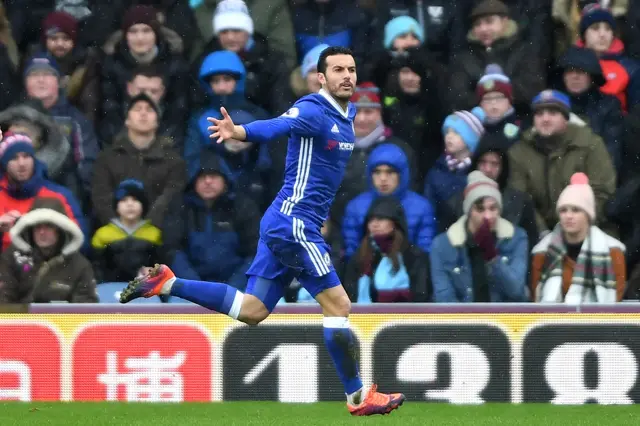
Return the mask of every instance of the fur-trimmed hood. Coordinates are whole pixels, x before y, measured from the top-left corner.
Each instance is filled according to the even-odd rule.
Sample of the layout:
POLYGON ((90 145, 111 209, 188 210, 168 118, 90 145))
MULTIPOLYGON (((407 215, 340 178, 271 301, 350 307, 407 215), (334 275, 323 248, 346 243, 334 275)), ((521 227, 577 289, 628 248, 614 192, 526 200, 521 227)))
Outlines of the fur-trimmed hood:
MULTIPOLYGON (((518 34, 520 29, 516 21, 512 19, 508 19, 508 22, 504 32, 501 36, 494 41, 494 43, 499 40, 512 38, 518 34)), ((477 37, 473 33, 472 29, 467 32, 467 41, 474 43, 478 43, 477 37)))
MULTIPOLYGON (((161 51, 163 44, 166 45, 166 49, 171 53, 176 54, 183 54, 184 50, 184 43, 182 37, 175 31, 165 26, 160 27, 161 40, 156 41, 161 51)), ((102 47, 103 51, 108 55, 113 55, 118 49, 124 47, 119 47, 124 40, 124 35, 122 30, 117 30, 108 37, 102 47)))
MULTIPOLYGON (((466 228, 468 217, 464 215, 453 224, 450 226, 446 233, 450 242, 453 247, 459 247, 465 245, 467 238, 467 228, 466 228)), ((510 239, 514 237, 515 233, 515 228, 513 224, 504 218, 499 218, 497 222, 495 231, 497 239, 500 240, 510 239)))
POLYGON ((52 198, 40 198, 35 200, 30 211, 21 217, 11 229, 10 234, 12 244, 19 250, 24 253, 29 253, 33 251, 33 240, 31 232, 34 226, 45 223, 51 224, 60 229, 64 236, 64 240, 61 247, 60 256, 67 257, 79 251, 83 245, 84 241, 84 236, 79 226, 64 213, 64 208, 59 200, 52 198))
POLYGON ((40 145, 36 151, 36 158, 46 165, 47 171, 47 176, 54 181, 61 174, 65 173, 71 151, 71 145, 68 139, 63 135, 58 126, 50 115, 44 113, 28 103, 24 103, 8 108, 0 113, 0 126, 7 127, 11 123, 17 120, 21 120, 33 123, 43 130, 43 139, 40 145))

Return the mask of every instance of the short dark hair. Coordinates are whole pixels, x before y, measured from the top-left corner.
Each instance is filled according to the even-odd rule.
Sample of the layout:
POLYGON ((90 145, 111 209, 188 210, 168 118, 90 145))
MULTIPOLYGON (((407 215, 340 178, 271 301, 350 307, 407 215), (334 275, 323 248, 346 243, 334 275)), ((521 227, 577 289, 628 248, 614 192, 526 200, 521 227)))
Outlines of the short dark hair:
POLYGON ((348 48, 340 46, 333 46, 327 48, 321 52, 317 65, 317 73, 326 73, 327 66, 326 59, 327 57, 337 55, 348 55, 353 56, 352 51, 348 48))
POLYGON ((147 64, 138 66, 134 69, 129 80, 131 82, 138 76, 143 76, 149 78, 160 78, 164 81, 164 75, 156 65, 150 64, 147 64))

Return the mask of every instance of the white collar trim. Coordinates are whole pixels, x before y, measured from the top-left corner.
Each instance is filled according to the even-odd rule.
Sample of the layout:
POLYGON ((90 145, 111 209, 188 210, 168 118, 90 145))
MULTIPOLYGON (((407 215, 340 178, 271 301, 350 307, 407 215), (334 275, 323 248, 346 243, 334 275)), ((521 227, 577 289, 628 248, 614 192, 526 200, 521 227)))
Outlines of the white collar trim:
POLYGON ((349 112, 349 107, 345 110, 341 107, 331 95, 324 89, 320 89, 319 94, 325 98, 343 117, 348 118, 349 112))

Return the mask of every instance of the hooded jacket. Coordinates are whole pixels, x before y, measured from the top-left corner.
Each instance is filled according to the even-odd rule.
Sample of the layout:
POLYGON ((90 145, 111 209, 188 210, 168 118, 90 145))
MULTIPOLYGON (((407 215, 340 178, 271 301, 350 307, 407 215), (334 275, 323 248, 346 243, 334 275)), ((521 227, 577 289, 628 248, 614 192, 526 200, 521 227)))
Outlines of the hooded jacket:
MULTIPOLYGON (((254 31, 265 36, 284 55, 288 66, 293 67, 296 62, 297 53, 295 47, 295 40, 293 33, 292 19, 288 0, 271 0, 267 3, 260 0, 245 0, 250 12, 254 25, 254 31)), ((214 36, 212 22, 217 5, 223 0, 203 0, 194 10, 195 17, 202 37, 205 42, 209 40, 214 36)))
POLYGON ((30 211, 19 219, 10 231, 12 244, 0 257, 0 303, 45 303, 61 301, 73 303, 94 303, 98 301, 93 273, 90 263, 79 251, 84 244, 84 235, 76 223, 67 216, 65 207, 57 198, 39 198, 34 201, 30 211), (33 227, 45 223, 51 224, 59 230, 59 241, 53 256, 46 256, 33 242, 33 227))
MULTIPOLYGON (((624 43, 618 38, 614 38, 609 50, 599 57, 600 64, 604 75, 607 81, 600 89, 603 93, 615 96, 619 99, 624 111, 627 111, 640 102, 640 62, 626 56, 624 43)), ((575 44, 580 47, 584 47, 584 42, 581 40, 575 44)))
POLYGON ((169 207, 162 230, 169 263, 176 274, 186 279, 228 282, 242 289, 246 283, 245 273, 255 255, 258 239, 260 215, 252 200, 234 191, 233 183, 229 178, 229 171, 217 155, 210 151, 204 151, 198 164, 193 164, 189 171, 189 183, 184 193, 176 197, 169 207), (213 173, 221 175, 225 179, 226 187, 225 193, 220 195, 209 208, 195 190, 195 182, 202 173, 213 173))
POLYGON ((49 110, 49 112, 71 145, 73 154, 73 160, 79 177, 82 184, 82 189, 88 193, 90 189, 94 163, 99 152, 100 148, 93 126, 89 121, 77 108, 70 104, 66 97, 61 93, 57 102, 49 110))
MULTIPOLYGON (((400 255, 400 267, 398 271, 394 271, 388 268, 390 261, 377 250, 372 260, 371 271, 371 276, 366 276, 361 269, 359 256, 355 255, 351 257, 346 269, 344 286, 352 302, 362 303, 383 301, 387 300, 414 302, 428 302, 431 298, 431 280, 429 272, 429 259, 428 255, 405 239, 400 255), (383 269, 378 268, 383 263, 383 269)), ((362 231, 362 235, 367 235, 367 225, 369 220, 374 217, 391 219, 398 230, 407 238, 408 226, 403 207, 395 197, 378 197, 373 202, 368 212, 362 231)), ((360 244, 371 244, 369 237, 365 236, 360 244)))
POLYGON ((79 182, 74 168, 72 147, 69 141, 62 133, 59 127, 53 119, 44 108, 40 109, 31 100, 0 112, 0 127, 9 128, 11 124, 20 121, 31 123, 42 130, 42 140, 36 148, 36 158, 45 166, 48 178, 52 181, 68 188, 77 196, 79 182))
MULTIPOLYGON (((15 185, 10 182, 5 174, 0 180, 0 208, 2 214, 14 210, 24 214, 30 210, 33 203, 36 198, 43 197, 56 198, 61 202, 65 210, 67 217, 77 223, 86 235, 87 232, 86 225, 79 202, 68 189, 53 182, 47 179, 45 165, 41 162, 35 159, 34 164, 34 172, 32 177, 19 185, 15 185)), ((2 250, 6 249, 9 245, 11 241, 10 233, 7 232, 2 234, 2 250)))
MULTIPOLYGON (((472 159, 470 170, 478 170, 478 163, 482 156, 491 152, 499 155, 502 163, 500 174, 497 180, 502 196, 502 205, 501 217, 524 230, 527 236, 530 250, 537 243, 539 235, 536 224, 535 212, 533 202, 528 194, 508 186, 510 171, 510 161, 507 153, 510 142, 508 138, 497 138, 493 135, 482 138, 472 159)), ((447 214, 439 217, 439 228, 443 233, 463 215, 464 190, 457 193, 447 201, 447 214)))
POLYGON ((406 214, 408 226, 407 236, 409 241, 428 253, 431 247, 431 242, 435 234, 435 218, 433 209, 428 200, 409 189, 410 173, 407 157, 401 147, 393 144, 385 143, 376 147, 370 154, 367 165, 367 173, 370 189, 350 201, 346 208, 343 223, 343 235, 345 243, 345 254, 348 259, 355 253, 362 237, 367 213, 373 201, 380 196, 373 184, 372 174, 374 169, 381 165, 388 165, 398 171, 399 183, 392 195, 400 201, 406 214))
POLYGON ((561 192, 569 184, 571 175, 577 172, 583 172, 588 176, 595 195, 597 222, 604 221, 604 205, 613 194, 616 187, 616 172, 602 139, 586 126, 569 123, 565 133, 555 135, 555 146, 548 154, 540 149, 535 128, 530 129, 523 133, 521 139, 509 151, 510 171, 509 184, 514 188, 531 195, 535 208, 538 231, 542 232, 553 229, 557 221, 556 203, 561 192))
POLYGON ((163 216, 169 203, 177 193, 181 192, 184 188, 186 177, 184 160, 172 150, 163 146, 162 138, 155 139, 147 150, 138 150, 129 139, 126 134, 122 132, 115 140, 113 145, 101 152, 95 164, 92 189, 92 198, 94 213, 101 225, 109 223, 115 216, 113 204, 113 194, 119 183, 126 179, 136 179, 142 182, 148 197, 150 204, 148 219, 157 226, 161 225, 163 216))
MULTIPOLYGON (((246 70, 245 93, 248 100, 274 115, 278 115, 286 111, 294 101, 292 92, 289 86, 289 76, 290 70, 281 53, 276 50, 272 49, 267 39, 262 35, 254 32, 246 49, 238 54, 241 58, 246 70)), ((199 67, 211 52, 223 51, 218 39, 214 37, 205 47, 202 55, 193 62, 193 67, 199 67)), ((199 68, 194 68, 193 72, 199 75, 199 68)))
POLYGON ((210 117, 221 118, 220 107, 224 106, 236 125, 246 124, 259 119, 265 119, 269 116, 264 110, 246 100, 245 93, 246 70, 239 57, 235 53, 227 51, 217 51, 207 56, 200 69, 199 79, 210 100, 210 107, 203 111, 197 113, 190 119, 185 144, 184 156, 189 168, 197 167, 202 150, 209 149, 217 153, 228 168, 230 173, 229 178, 234 181, 237 190, 247 194, 253 192, 260 207, 264 204, 264 197, 266 176, 271 165, 271 158, 268 144, 256 144, 240 152, 234 153, 227 150, 224 144, 218 144, 209 137, 210 133, 207 129, 210 125, 206 118, 210 117), (236 77, 236 88, 233 94, 221 96, 214 94, 209 83, 210 78, 217 74, 228 74, 236 77))
POLYGON ((590 74, 594 83, 586 92, 576 95, 572 94, 567 91, 563 80, 559 88, 571 97, 571 111, 586 121, 588 125, 597 135, 601 136, 617 170, 621 170, 623 159, 624 118, 621 104, 619 99, 610 94, 603 93, 601 87, 607 83, 603 74, 601 65, 595 53, 587 49, 583 49, 571 46, 560 60, 558 65, 562 73, 567 69, 578 69, 590 74))

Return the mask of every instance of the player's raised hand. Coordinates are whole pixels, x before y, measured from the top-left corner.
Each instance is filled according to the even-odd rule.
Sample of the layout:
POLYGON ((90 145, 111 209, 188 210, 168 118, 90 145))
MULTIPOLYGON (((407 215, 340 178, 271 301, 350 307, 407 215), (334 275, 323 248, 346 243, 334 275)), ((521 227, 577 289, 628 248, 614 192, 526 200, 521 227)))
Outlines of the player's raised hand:
POLYGON ((214 125, 208 127, 208 131, 211 132, 210 137, 212 139, 217 139, 217 143, 222 143, 224 140, 233 138, 234 132, 234 124, 226 109, 222 106, 220 109, 222 115, 222 119, 217 119, 212 117, 208 117, 207 120, 214 125))

